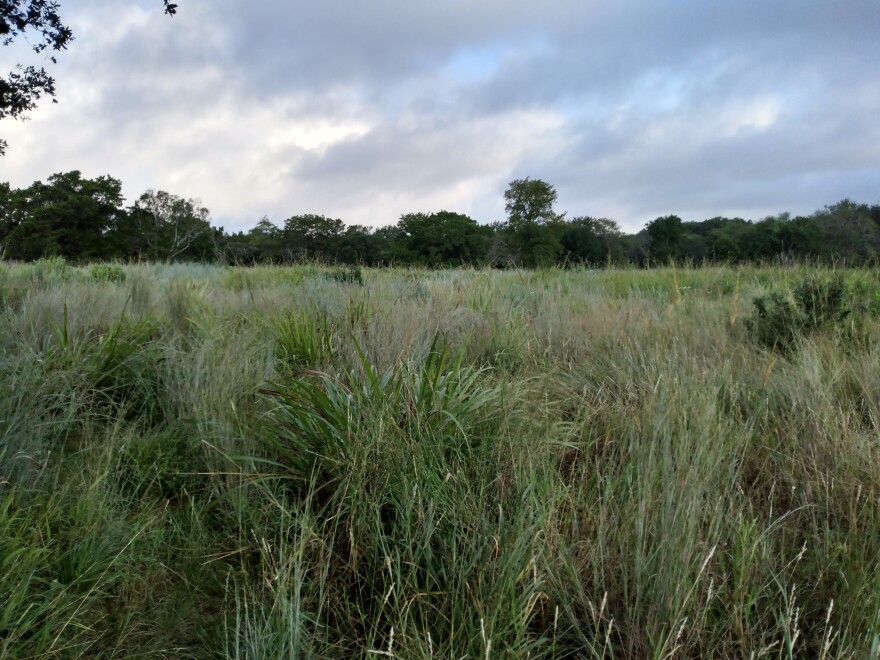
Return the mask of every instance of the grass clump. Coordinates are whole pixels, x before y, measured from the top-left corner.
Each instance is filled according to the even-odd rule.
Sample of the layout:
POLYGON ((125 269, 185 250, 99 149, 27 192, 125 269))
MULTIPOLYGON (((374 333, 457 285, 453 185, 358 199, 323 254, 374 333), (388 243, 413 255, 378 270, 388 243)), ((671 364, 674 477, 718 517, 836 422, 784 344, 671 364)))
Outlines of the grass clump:
POLYGON ((119 447, 115 469, 120 489, 138 497, 148 495, 153 498, 182 504, 206 486, 205 474, 207 469, 202 448, 191 442, 186 432, 182 428, 170 427, 158 431, 135 434, 119 447))
POLYGON ((279 401, 269 416, 275 431, 268 434, 274 453, 293 479, 306 483, 315 478, 323 487, 335 483, 348 472, 353 455, 364 449, 362 440, 373 436, 377 422, 389 425, 382 431, 405 436, 421 451, 437 451, 459 466, 465 463, 496 412, 492 404, 497 402, 499 389, 485 385, 483 371, 462 365, 460 357, 453 360, 436 339, 426 358, 419 363, 398 365, 382 373, 376 372, 358 346, 359 363, 357 369, 345 371, 339 376, 312 370, 294 372, 289 380, 275 389, 261 391, 279 401))
POLYGON ((328 315, 316 310, 312 312, 302 311, 290 311, 276 317, 272 321, 275 344, 275 352, 280 371, 286 373, 303 369, 322 369, 334 355, 339 339, 338 323, 328 315))
MULTIPOLYGON (((303 564, 285 575, 301 602, 279 601, 275 590, 269 599, 292 616, 272 623, 286 630, 275 637, 317 641, 325 654, 357 655, 367 649, 417 657, 454 652, 483 654, 495 647, 510 652, 544 643, 530 638, 540 583, 529 569, 535 560, 534 547, 521 541, 539 534, 543 523, 540 484, 530 492, 523 474, 499 474, 496 469, 508 450, 500 445, 496 435, 507 407, 504 389, 492 383, 490 372, 468 366, 435 341, 426 358, 377 372, 361 351, 359 366, 338 376, 314 372, 294 374, 292 381, 266 393, 272 406, 262 435, 270 452, 268 467, 291 496, 279 514, 297 510, 294 520, 308 520, 312 535, 317 528, 332 554, 311 558, 329 571, 306 576, 303 564), (320 607, 325 607, 323 619, 334 622, 317 639, 311 638, 314 622, 322 620, 320 607), (477 610, 466 605, 473 597, 482 604, 477 610)), ((257 628, 245 634, 237 618, 237 644, 253 648, 257 628)), ((266 622, 265 609, 243 614, 266 622)), ((300 561, 307 565, 311 548, 300 561)))

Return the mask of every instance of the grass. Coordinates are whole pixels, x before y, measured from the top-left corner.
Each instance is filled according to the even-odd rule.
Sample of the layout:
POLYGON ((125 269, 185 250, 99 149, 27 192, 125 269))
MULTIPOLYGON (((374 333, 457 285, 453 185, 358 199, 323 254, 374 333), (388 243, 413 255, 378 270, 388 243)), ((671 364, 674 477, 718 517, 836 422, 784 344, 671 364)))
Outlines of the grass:
POLYGON ((821 271, 808 267, 632 270, 362 270, 356 278, 316 266, 239 268, 113 264, 109 269, 77 268, 56 261, 0 264, 0 594, 0 657, 319 657, 880 658, 880 308, 876 270, 821 271), (770 314, 769 300, 831 311, 816 323, 770 314), (834 309, 808 287, 809 282, 833 282, 834 309))

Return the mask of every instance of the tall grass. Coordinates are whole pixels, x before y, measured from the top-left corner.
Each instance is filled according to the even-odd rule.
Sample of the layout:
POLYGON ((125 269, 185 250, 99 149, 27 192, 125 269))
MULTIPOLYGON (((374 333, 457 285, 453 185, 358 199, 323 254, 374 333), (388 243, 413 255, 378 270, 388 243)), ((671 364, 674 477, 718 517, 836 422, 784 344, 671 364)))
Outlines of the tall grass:
POLYGON ((1 265, 0 276, 0 575, 0 657, 581 657, 604 658, 745 657, 875 658, 880 647, 880 385, 878 277, 875 271, 820 272, 809 268, 492 271, 364 270, 358 280, 314 266, 242 269, 201 266, 115 266, 98 272, 55 262, 1 265), (791 301, 798 315, 789 325, 761 326, 772 295, 791 301))

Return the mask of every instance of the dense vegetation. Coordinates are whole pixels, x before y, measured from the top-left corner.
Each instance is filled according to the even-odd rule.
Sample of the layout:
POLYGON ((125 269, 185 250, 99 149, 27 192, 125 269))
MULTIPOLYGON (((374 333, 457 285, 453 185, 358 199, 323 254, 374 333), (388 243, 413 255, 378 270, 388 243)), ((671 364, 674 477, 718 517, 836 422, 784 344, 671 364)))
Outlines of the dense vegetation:
POLYGON ((0 657, 373 657, 697 657, 875 658, 880 644, 880 283, 875 270, 786 268, 470 270, 329 269, 314 266, 237 268, 183 264, 73 267, 60 258, 0 264, 0 610, 0 657))
POLYGON ((188 200, 163 191, 148 191, 125 208, 119 180, 108 176, 86 179, 77 171, 54 175, 21 190, 0 183, 0 256, 21 261, 57 256, 79 263, 97 259, 131 261, 207 261, 242 265, 312 261, 356 265, 397 265, 427 267, 495 266, 500 267, 647 265, 812 261, 830 264, 863 265, 876 263, 880 252, 880 207, 845 200, 807 216, 791 217, 785 213, 754 222, 732 217, 686 222, 674 214, 656 218, 636 235, 625 235, 612 219, 568 215, 555 211, 557 195, 552 185, 538 179, 513 180, 505 194, 506 220, 483 226, 466 215, 447 211, 406 213, 394 224, 374 229, 315 214, 292 215, 279 226, 264 217, 248 232, 227 233, 211 225, 209 211, 197 200, 188 200))

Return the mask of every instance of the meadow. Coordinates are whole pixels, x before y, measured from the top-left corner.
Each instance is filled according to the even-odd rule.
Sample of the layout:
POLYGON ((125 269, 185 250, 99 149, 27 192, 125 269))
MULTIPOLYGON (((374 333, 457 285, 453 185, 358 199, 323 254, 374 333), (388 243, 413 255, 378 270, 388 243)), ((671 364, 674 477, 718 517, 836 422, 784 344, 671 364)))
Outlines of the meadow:
POLYGON ((314 265, 242 268, 177 264, 74 267, 58 260, 0 265, 0 658, 502 658, 880 658, 880 273, 875 269, 824 270, 804 266, 522 271, 381 269, 343 270, 314 265))

